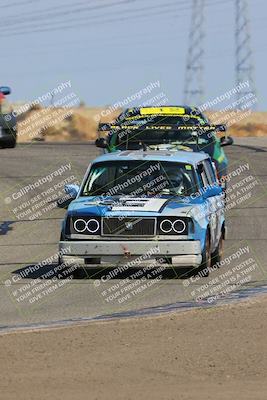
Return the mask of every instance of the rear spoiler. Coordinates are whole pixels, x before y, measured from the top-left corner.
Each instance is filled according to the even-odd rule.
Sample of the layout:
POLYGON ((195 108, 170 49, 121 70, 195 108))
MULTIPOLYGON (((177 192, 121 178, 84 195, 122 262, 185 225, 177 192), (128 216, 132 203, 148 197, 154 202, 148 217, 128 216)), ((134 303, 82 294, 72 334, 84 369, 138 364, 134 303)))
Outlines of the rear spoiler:
POLYGON ((154 130, 177 131, 187 130, 198 131, 218 131, 222 132, 226 131, 226 125, 218 125, 188 126, 184 125, 182 126, 178 126, 173 124, 163 125, 146 125, 142 126, 130 125, 122 125, 124 124, 119 125, 107 123, 100 123, 98 127, 98 131, 100 132, 117 131, 124 130, 142 132, 146 130, 154 130))

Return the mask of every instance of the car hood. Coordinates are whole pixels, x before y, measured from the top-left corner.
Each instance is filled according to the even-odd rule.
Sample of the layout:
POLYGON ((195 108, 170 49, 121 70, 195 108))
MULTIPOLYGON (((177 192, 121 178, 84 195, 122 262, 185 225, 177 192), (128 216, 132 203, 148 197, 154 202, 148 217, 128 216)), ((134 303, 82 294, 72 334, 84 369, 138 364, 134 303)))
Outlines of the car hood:
POLYGON ((169 196, 137 198, 123 196, 107 197, 103 198, 99 197, 80 197, 70 203, 67 214, 75 216, 133 216, 151 216, 170 215, 192 216, 192 212, 203 205, 203 199, 200 197, 189 198, 191 197, 180 197, 170 198, 169 196))

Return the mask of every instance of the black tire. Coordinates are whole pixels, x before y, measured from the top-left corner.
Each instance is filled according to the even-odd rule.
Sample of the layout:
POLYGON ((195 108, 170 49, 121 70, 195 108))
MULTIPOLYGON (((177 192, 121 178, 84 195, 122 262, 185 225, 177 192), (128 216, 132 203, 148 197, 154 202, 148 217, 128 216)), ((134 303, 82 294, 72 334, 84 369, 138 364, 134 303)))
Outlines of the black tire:
POLYGON ((15 148, 16 146, 16 140, 12 139, 8 141, 4 146, 4 148, 15 148))
POLYGON ((216 249, 212 254, 211 265, 214 266, 218 263, 220 263, 222 259, 223 255, 223 235, 221 235, 218 245, 216 249))
MULTIPOLYGON (((58 265, 64 264, 63 263, 63 261, 61 256, 59 253, 58 258, 58 265)), ((63 231, 61 231, 60 236, 60 241, 61 241, 65 240, 65 236, 63 231)))
POLYGON ((209 275, 209 269, 211 265, 211 260, 210 241, 210 236, 208 231, 206 234, 205 246, 202 253, 202 261, 201 265, 197 268, 197 274, 198 274, 202 277, 208 277, 209 275))

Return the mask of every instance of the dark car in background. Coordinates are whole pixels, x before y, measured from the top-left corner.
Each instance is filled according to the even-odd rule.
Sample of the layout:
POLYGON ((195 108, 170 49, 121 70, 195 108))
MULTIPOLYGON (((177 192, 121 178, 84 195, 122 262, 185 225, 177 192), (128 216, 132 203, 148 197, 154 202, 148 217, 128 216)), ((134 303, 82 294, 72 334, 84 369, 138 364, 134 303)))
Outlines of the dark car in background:
POLYGON ((16 146, 17 132, 17 120, 11 106, 5 97, 11 93, 11 89, 6 86, 0 86, 0 148, 13 148, 16 146))

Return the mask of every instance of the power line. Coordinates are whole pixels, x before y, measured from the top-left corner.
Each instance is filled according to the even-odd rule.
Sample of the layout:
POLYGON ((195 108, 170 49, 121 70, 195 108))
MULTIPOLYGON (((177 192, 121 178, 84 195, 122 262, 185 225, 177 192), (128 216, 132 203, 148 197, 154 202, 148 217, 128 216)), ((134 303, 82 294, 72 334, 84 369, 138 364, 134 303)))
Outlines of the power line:
MULTIPOLYGON (((57 25, 56 27, 49 25, 49 27, 45 29, 23 30, 16 31, 9 33, 5 34, 6 29, 1 35, 3 37, 8 37, 33 33, 41 33, 55 31, 66 30, 84 27, 88 27, 88 23, 91 20, 86 18, 86 23, 80 23, 72 25, 66 24, 68 25, 57 25)), ((173 10, 169 10, 161 11, 154 13, 149 12, 148 14, 138 16, 138 17, 134 16, 132 11, 130 15, 123 18, 116 18, 104 20, 97 22, 93 21, 97 18, 92 16, 92 22, 89 26, 93 26, 106 23, 118 22, 122 22, 134 19, 141 19, 148 16, 160 16, 163 14, 173 14, 173 10)), ((216 4, 224 3, 228 1, 233 1, 231 0, 225 0, 209 3, 208 5, 212 6, 216 4)), ((180 9, 182 11, 191 10, 191 7, 192 6, 180 9)), ((77 19, 76 22, 80 22, 80 20, 84 20, 84 18, 80 19, 77 19)), ((30 26, 26 26, 25 29, 32 27, 30 26)), ((148 8, 151 10, 151 7, 148 8)))
MULTIPOLYGON (((70 5, 63 4, 46 8, 37 10, 21 12, 18 13, 20 14, 14 15, 15 14, 9 15, 4 17, 4 20, 8 20, 6 19, 13 20, 25 15, 28 16, 36 16, 40 15, 40 11, 41 13, 58 10, 56 9, 62 10, 62 8, 66 9, 82 5, 88 5, 88 0, 84 0, 79 2, 75 2, 75 4, 68 4, 70 5)), ((18 4, 24 5, 30 3, 36 3, 37 1, 41 2, 44 0, 29 0, 24 3, 13 3, 15 6, 15 4, 20 5, 18 4)), ((91 0, 91 3, 95 3, 94 2, 98 3, 102 1, 107 1, 105 0, 91 0)), ((7 8, 11 5, 6 5, 7 8)))
MULTIPOLYGON (((120 1, 115 1, 104 4, 98 4, 96 5, 71 9, 62 9, 62 7, 53 7, 50 12, 40 14, 38 13, 36 17, 38 16, 37 21, 41 21, 47 19, 51 20, 57 17, 63 17, 68 15, 79 14, 89 11, 102 10, 102 9, 111 8, 115 6, 118 6, 130 4, 141 0, 118 0, 120 1), (59 9, 60 10, 55 12, 55 9, 59 9)), ((10 26, 10 24, 16 25, 20 22, 32 22, 34 15, 27 14, 27 17, 21 19, 20 17, 8 16, 1 22, 1 26, 10 26)), ((78 4, 83 4, 82 2, 78 4)))
POLYGON ((189 37, 189 44, 187 60, 186 65, 186 71, 184 93, 184 104, 200 104, 203 100, 204 92, 203 81, 204 59, 204 48, 203 44, 204 36, 204 0, 193 0, 192 16, 189 37))
POLYGON ((247 0, 235 0, 236 16, 236 29, 235 33, 236 45, 236 50, 235 54, 236 58, 236 84, 241 87, 237 94, 237 98, 238 104, 242 105, 242 98, 246 95, 251 93, 256 97, 256 91, 254 79, 254 68, 252 60, 251 37, 250 32, 248 11, 247 0), (246 81, 250 82, 248 87, 241 85, 246 81))
POLYGON ((37 1, 41 2, 43 0, 26 0, 22 2, 17 2, 5 4, 1 5, 1 9, 6 8, 10 8, 16 6, 23 6, 29 4, 36 3, 37 1))
MULTIPOLYGON (((84 5, 88 6, 88 0, 77 2, 74 3, 76 4, 69 4, 67 7, 66 4, 62 5, 55 6, 42 9, 33 11, 20 12, 18 15, 14 15, 14 14, 6 16, 3 18, 3 22, 7 21, 11 22, 15 20, 21 20, 21 16, 26 16, 31 18, 27 18, 27 20, 31 21, 32 17, 36 17, 40 16, 40 12, 42 15, 47 12, 52 12, 48 15, 52 17, 53 17, 55 10, 60 10, 60 15, 62 15, 62 9, 72 12, 75 12, 75 7, 82 5, 84 5)), ((184 4, 188 4, 188 0, 180 0, 175 2, 178 5, 184 4)), ((95 3, 99 4, 101 2, 105 2, 108 0, 91 0, 90 5, 95 2, 95 3)), ((128 0, 129 3, 136 2, 134 3, 141 1, 143 4, 143 0, 128 0)), ((27 0, 30 2, 43 1, 41 0, 27 0)), ((150 1, 154 3, 155 3, 155 0, 146 0, 146 3, 150 1)), ((85 11, 91 9, 87 7, 86 6, 83 10, 85 11)), ((109 7, 109 3, 106 3, 105 6, 109 7)))
MULTIPOLYGON (((116 15, 121 15, 129 13, 133 16, 133 13, 139 13, 145 11, 157 9, 161 9, 173 7, 177 8, 177 1, 171 1, 173 2, 166 3, 162 5, 150 6, 143 7, 132 10, 127 9, 123 10, 118 10, 113 13, 94 15, 89 16, 90 18, 89 20, 87 16, 80 18, 73 18, 61 21, 51 21, 51 18, 49 18, 49 22, 47 23, 42 22, 42 26, 46 25, 51 26, 51 24, 57 24, 61 22, 77 22, 86 20, 87 21, 93 20, 101 18, 108 16, 116 15)), ((31 24, 25 27, 23 26, 18 28, 31 28, 36 26, 40 28, 40 22, 37 20, 32 21, 31 19, 31 24)), ((12 24, 8 24, 8 28, 13 26, 14 24, 16 28, 19 23, 15 22, 12 24)), ((19 21, 21 25, 28 22, 28 20, 19 21)), ((0 28, 7 32, 7 27, 1 26, 0 28)), ((119 4, 116 2, 109 5, 110 6, 115 6, 119 4)), ((62 17, 61 13, 60 15, 56 16, 53 17, 57 19, 62 17)), ((96 10, 95 9, 86 9, 86 11, 96 10)), ((71 15, 75 15, 74 11, 71 15)), ((184 2, 185 5, 188 2, 184 2)), ((171 9, 170 12, 174 12, 171 9)), ((182 10, 184 9, 179 9, 182 10)))
MULTIPOLYGON (((32 17, 37 17, 45 15, 47 17, 44 13, 49 13, 48 17, 54 17, 56 9, 61 11, 57 15, 61 16, 63 11, 75 12, 77 6, 84 6, 83 11, 90 10, 91 6, 95 3, 99 5, 99 3, 104 2, 103 6, 109 7, 110 2, 107 3, 108 0, 91 0, 89 4, 87 0, 82 1, 76 2, 73 4, 67 4, 69 5, 63 4, 54 6, 46 8, 38 9, 30 11, 20 12, 16 15, 12 14, 8 15, 3 18, 4 22, 8 21, 8 22, 24 20, 32 21, 32 17), (24 16, 29 17, 25 19, 24 16)), ((143 0, 129 0, 132 2, 138 2, 143 0)), ((31 1, 37 1, 37 0, 28 0, 31 1)), ((153 0, 145 0, 148 1, 155 1, 153 0)), ((184 2, 186 1, 181 0, 184 2)), ((77 10, 80 11, 80 9, 77 10)), ((43 0, 38 0, 39 1, 43 0)))
MULTIPOLYGON (((5 34, 4 30, 1 36, 3 37, 7 37, 25 34, 33 33, 46 32, 66 30, 79 28, 84 27, 88 27, 89 25, 90 19, 86 18, 86 23, 81 23, 79 22, 85 18, 80 19, 75 21, 80 23, 72 25, 68 24, 62 25, 58 25, 58 23, 56 27, 48 25, 50 26, 44 29, 22 30, 9 33, 5 34)), ((148 12, 150 13, 139 15, 141 16, 136 16, 131 13, 131 15, 124 17, 107 19, 96 21, 94 16, 91 20, 90 26, 102 25, 107 23, 118 22, 122 22, 132 20, 139 20, 147 17, 160 16, 163 14, 173 14, 173 10, 161 10, 154 13, 148 12)))

